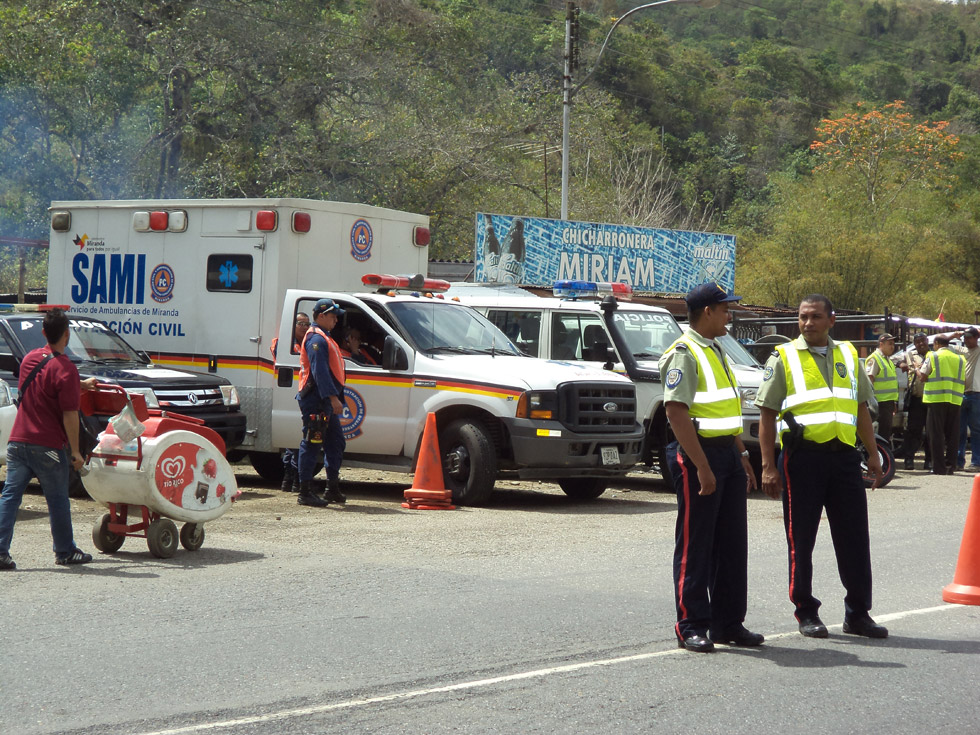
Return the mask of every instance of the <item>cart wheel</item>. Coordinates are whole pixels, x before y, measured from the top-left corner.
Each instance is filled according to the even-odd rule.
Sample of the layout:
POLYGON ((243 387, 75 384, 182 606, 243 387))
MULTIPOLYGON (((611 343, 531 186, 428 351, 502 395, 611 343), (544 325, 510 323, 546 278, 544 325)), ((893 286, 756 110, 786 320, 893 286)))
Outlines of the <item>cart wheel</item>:
POLYGON ((166 518, 160 518, 150 523, 147 529, 147 543, 150 553, 157 558, 170 558, 174 556, 178 545, 178 530, 175 523, 171 520, 166 518))
POLYGON ((180 543, 189 551, 197 551, 202 545, 205 538, 205 532, 203 524, 185 523, 180 530, 180 543))
POLYGON ((93 526, 92 535, 93 543, 97 550, 103 553, 111 554, 119 550, 124 542, 126 536, 117 534, 109 530, 109 525, 112 519, 111 514, 107 513, 97 520, 93 526))

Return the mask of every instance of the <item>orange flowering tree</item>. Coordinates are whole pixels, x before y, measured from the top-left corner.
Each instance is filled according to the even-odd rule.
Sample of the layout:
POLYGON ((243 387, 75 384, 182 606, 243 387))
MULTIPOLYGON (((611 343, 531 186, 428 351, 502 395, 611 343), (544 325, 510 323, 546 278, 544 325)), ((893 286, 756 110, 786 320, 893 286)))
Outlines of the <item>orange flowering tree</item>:
POLYGON ((817 138, 809 147, 823 159, 816 169, 853 173, 863 192, 865 201, 875 215, 882 213, 904 193, 915 186, 931 189, 951 188, 954 179, 950 166, 964 155, 957 150, 958 137, 947 132, 948 121, 915 122, 900 99, 879 109, 873 108, 865 112, 861 103, 856 104, 859 110, 836 119, 823 119, 816 130, 817 138))

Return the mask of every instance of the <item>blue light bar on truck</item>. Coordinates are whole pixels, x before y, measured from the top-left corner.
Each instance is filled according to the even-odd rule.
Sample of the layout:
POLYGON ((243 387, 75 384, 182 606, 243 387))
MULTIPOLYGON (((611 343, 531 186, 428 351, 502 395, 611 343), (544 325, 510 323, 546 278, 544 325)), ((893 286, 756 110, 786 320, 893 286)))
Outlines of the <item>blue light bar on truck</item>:
POLYGON ((553 292, 556 297, 573 299, 580 298, 595 298, 600 295, 611 294, 618 300, 632 300, 632 287, 623 283, 597 282, 578 280, 562 280, 554 282, 553 292))

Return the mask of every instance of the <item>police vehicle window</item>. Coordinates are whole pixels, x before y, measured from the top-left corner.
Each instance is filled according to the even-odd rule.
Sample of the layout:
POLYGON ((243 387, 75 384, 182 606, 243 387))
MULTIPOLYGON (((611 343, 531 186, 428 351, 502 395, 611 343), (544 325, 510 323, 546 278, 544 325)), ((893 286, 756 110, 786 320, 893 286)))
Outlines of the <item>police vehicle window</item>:
POLYGON ((533 357, 539 357, 539 346, 541 311, 521 311, 498 309, 491 309, 486 316, 522 351, 533 357))
POLYGON ((761 365, 745 348, 735 337, 729 333, 716 339, 722 346, 729 357, 735 364, 751 367, 761 367, 761 365))
POLYGON ((253 260, 251 255, 235 254, 213 254, 208 257, 206 285, 208 291, 213 292, 238 293, 247 293, 252 290, 253 260))
POLYGON ((552 331, 552 358, 562 360, 605 360, 610 341, 598 313, 562 313, 553 314, 552 331))
POLYGON ((658 359, 663 353, 683 332, 671 315, 656 312, 619 310, 614 316, 635 358, 642 359, 658 359))

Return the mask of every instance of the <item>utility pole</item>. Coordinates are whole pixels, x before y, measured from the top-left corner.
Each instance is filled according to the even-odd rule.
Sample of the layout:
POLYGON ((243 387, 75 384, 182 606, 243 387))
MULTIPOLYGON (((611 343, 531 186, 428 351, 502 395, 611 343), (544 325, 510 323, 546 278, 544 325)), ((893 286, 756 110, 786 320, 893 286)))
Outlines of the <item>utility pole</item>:
POLYGON ((561 220, 568 220, 569 147, 570 110, 572 101, 572 74, 578 65, 578 26, 579 8, 572 2, 566 2, 563 90, 561 190, 561 220))

